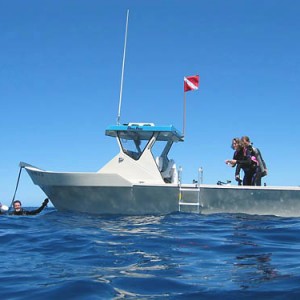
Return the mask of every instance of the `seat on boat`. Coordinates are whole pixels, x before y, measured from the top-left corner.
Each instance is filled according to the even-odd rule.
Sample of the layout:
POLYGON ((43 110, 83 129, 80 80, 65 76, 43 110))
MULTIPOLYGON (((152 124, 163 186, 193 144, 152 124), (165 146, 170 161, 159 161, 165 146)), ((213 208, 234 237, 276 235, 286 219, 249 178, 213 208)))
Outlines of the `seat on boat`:
POLYGON ((162 173, 161 171, 162 177, 163 177, 165 182, 172 183, 178 183, 178 174, 175 162, 173 159, 170 159, 167 166, 166 171, 165 169, 162 173))

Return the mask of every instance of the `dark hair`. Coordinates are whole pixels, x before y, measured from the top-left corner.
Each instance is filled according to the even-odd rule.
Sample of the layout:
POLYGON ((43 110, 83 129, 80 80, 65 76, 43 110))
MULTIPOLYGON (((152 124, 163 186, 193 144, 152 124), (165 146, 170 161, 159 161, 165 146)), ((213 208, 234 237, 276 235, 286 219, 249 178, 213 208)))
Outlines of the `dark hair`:
POLYGON ((241 140, 245 140, 247 142, 251 143, 250 140, 251 139, 247 136, 243 136, 242 135, 241 140))
POLYGON ((241 141, 239 138, 233 138, 232 141, 231 148, 234 149, 233 144, 234 143, 236 143, 237 144, 239 149, 242 148, 241 141))
POLYGON ((19 203, 21 206, 22 204, 20 200, 16 200, 13 202, 13 206, 15 203, 19 203))

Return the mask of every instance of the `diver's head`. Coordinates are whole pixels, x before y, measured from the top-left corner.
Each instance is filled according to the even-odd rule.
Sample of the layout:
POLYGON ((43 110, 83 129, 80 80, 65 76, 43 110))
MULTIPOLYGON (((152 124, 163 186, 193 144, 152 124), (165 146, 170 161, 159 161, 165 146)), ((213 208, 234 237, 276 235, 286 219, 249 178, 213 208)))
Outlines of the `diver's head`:
POLYGON ((13 206, 15 211, 21 211, 22 210, 22 206, 21 201, 17 200, 16 200, 13 202, 13 206))

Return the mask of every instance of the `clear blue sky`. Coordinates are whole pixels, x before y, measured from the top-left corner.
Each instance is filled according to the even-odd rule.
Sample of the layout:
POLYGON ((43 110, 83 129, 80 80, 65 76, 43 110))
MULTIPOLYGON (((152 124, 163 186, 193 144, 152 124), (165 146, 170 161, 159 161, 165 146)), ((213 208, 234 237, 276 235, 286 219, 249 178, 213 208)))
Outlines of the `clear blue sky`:
MULTIPOLYGON (((201 165, 204 170, 204 183, 215 183, 219 180, 234 180, 234 170, 224 164, 224 160, 232 157, 233 152, 230 146, 231 138, 248 135, 261 151, 269 169, 269 174, 264 181, 269 185, 299 185, 300 161, 299 157, 300 139, 299 110, 300 82, 300 2, 293 0, 211 0, 172 0, 167 1, 139 0, 84 0, 0 0, 0 100, 1 164, 0 201, 9 205, 13 195, 19 170, 18 163, 24 161, 46 170, 61 171, 97 171, 119 151, 115 140, 104 135, 106 126, 116 123, 118 108, 126 13, 126 9, 130 10, 121 118, 121 122, 153 122, 157 124, 172 124, 182 131, 183 115, 183 76, 199 74, 201 78, 199 91, 187 93, 187 117, 185 142, 177 144, 170 155, 183 169, 183 180, 188 183, 197 178, 197 170, 201 165)), ((32 183, 25 170, 22 174, 17 196, 25 206, 38 206, 46 196, 32 183)))

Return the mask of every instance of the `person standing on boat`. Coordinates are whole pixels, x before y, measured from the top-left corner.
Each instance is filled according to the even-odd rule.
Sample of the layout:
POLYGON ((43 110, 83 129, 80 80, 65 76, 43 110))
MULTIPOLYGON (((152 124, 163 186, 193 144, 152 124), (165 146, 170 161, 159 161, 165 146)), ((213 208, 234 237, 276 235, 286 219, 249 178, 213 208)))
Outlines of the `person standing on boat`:
POLYGON ((8 214, 13 215, 22 215, 20 216, 29 215, 35 215, 41 212, 47 205, 49 201, 47 197, 43 202, 41 206, 37 209, 36 210, 28 211, 24 210, 22 207, 21 201, 17 200, 16 199, 13 203, 13 211, 8 214))
POLYGON ((241 179, 240 178, 240 170, 241 168, 244 172, 244 177, 242 181, 243 185, 251 185, 252 179, 255 172, 255 168, 253 166, 251 158, 251 154, 248 149, 244 147, 241 140, 239 138, 235 138, 232 140, 232 144, 231 146, 233 150, 235 150, 233 157, 233 159, 229 160, 225 160, 225 163, 234 167, 236 166, 235 175, 235 179, 240 183, 241 179))
POLYGON ((241 139, 244 145, 249 151, 251 153, 251 157, 254 157, 257 163, 256 166, 256 170, 253 176, 252 181, 252 185, 259 186, 261 186, 261 178, 267 175, 267 167, 265 162, 262 157, 260 150, 257 148, 253 147, 253 145, 250 141, 250 138, 247 136, 243 136, 241 139))

